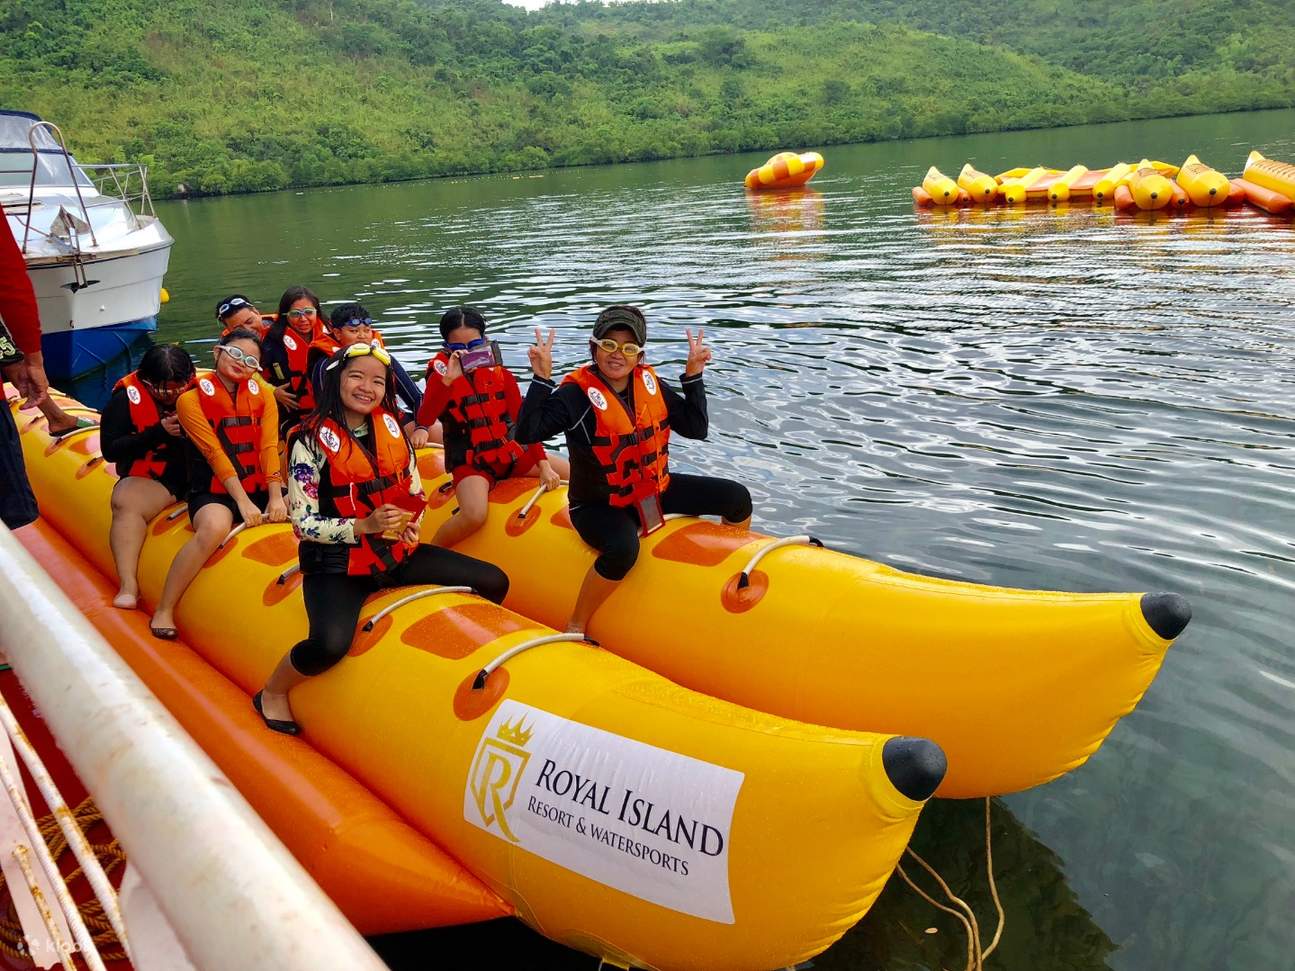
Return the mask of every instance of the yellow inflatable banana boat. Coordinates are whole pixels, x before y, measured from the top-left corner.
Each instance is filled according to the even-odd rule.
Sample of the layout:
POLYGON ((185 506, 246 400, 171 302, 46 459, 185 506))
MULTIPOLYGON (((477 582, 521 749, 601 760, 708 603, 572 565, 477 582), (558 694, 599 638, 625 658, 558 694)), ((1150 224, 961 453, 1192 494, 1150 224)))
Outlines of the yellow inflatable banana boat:
POLYGON ((1168 207, 1174 198, 1173 188, 1168 177, 1151 161, 1143 159, 1135 171, 1130 174, 1127 181, 1128 188, 1137 207, 1143 210, 1156 210, 1168 207))
POLYGON ((1220 207, 1227 203, 1231 189, 1231 184, 1227 176, 1201 162, 1196 154, 1188 156, 1178 172, 1177 182, 1186 192, 1191 201, 1195 206, 1207 208, 1220 207))
POLYGON ((1252 151, 1247 159, 1243 175, 1245 180, 1261 187, 1278 193, 1295 202, 1295 164, 1287 163, 1267 158, 1257 151, 1252 151))
POLYGON ((930 197, 936 206, 950 206, 957 205, 962 197, 957 182, 945 175, 936 166, 931 166, 922 181, 921 187, 930 197))
MULTIPOLYGON (((771 968, 798 964, 824 949, 860 917, 884 885, 943 769, 943 757, 931 742, 798 724, 694 693, 604 650, 566 641, 538 622, 456 589, 404 588, 370 599, 363 616, 367 622, 344 663, 293 691, 292 701, 307 743, 354 776, 502 898, 524 920, 551 938, 618 964, 658 968, 771 968)), ((182 637, 209 663, 250 694, 306 628, 290 526, 267 525, 235 534, 210 558, 176 612, 182 637)), ((114 473, 97 451, 97 431, 88 429, 51 442, 43 418, 17 414, 28 470, 45 519, 102 572, 112 574, 107 541, 114 473)), ((191 533, 181 505, 151 523, 138 570, 144 601, 154 603, 172 558, 191 533)), ((496 506, 493 522, 511 553, 530 551, 547 535, 556 560, 571 563, 570 530, 530 527, 515 538, 503 530, 509 518, 496 506)), ((643 620, 674 625, 681 589, 644 604, 643 620)), ((551 555, 546 551, 529 568, 539 574, 551 555)), ((434 473, 440 457, 429 453, 423 460, 434 473)))
MULTIPOLYGON (((1084 594, 1011 590, 914 575, 861 558, 738 529, 691 518, 672 521, 643 541, 637 565, 592 621, 590 634, 605 647, 691 688, 763 711, 818 724, 925 736, 938 742, 949 756, 949 772, 938 794, 961 798, 1006 793, 1042 784, 1083 763, 1141 697, 1191 613, 1186 601, 1173 594, 1084 594)), ((513 479, 494 488, 487 524, 458 548, 502 566, 512 579, 508 606, 553 627, 563 626, 594 554, 571 529, 564 489, 533 498, 534 480, 513 479)), ((428 538, 453 509, 451 486, 431 456, 424 462, 434 498, 423 523, 428 538)))
POLYGON ((958 186, 967 192, 974 201, 987 204, 994 202, 1000 192, 997 180, 992 176, 974 169, 970 163, 966 163, 960 172, 957 181, 958 186))

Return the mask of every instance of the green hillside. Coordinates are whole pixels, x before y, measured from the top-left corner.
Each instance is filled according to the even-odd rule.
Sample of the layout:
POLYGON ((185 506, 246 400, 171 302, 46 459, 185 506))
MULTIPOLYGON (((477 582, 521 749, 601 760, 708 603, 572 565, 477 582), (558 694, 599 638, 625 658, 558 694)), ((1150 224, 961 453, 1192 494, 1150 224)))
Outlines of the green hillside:
POLYGON ((141 159, 150 162, 155 193, 216 193, 727 152, 1295 104, 1295 4, 1253 0, 1131 0, 1064 4, 1051 0, 991 0, 976 5, 915 0, 824 0, 782 5, 746 0, 561 5, 530 13, 492 0, 11 0, 0 8, 0 104, 35 111, 65 127, 74 150, 86 161, 141 159))

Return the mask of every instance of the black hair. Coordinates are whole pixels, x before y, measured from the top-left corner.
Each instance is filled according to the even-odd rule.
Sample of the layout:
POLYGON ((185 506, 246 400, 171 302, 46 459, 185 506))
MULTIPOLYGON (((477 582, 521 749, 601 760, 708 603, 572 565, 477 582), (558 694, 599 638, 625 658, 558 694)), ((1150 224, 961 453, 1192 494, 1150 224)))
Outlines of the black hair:
POLYGON ((245 307, 256 310, 255 304, 245 295, 236 293, 228 296, 217 302, 216 307, 216 318, 223 323, 225 319, 245 307), (230 308, 222 315, 219 309, 234 300, 241 300, 244 302, 236 307, 230 308))
POLYGON ((459 327, 464 326, 475 329, 484 337, 486 330, 486 323, 484 317, 476 308, 469 306, 456 306, 445 312, 440 319, 439 327, 442 340, 448 342, 449 334, 459 327))
POLYGON ((193 378, 196 372, 195 365, 192 358, 186 350, 177 344, 153 345, 144 353, 137 370, 138 377, 155 386, 160 386, 167 383, 186 382, 193 378))
POLYGON ((229 344, 236 340, 248 340, 255 343, 259 350, 262 345, 260 337, 253 331, 247 328, 239 327, 225 333, 218 340, 216 346, 224 346, 229 344))
POLYGON ((302 299, 308 299, 314 307, 317 313, 322 315, 322 308, 318 296, 311 290, 303 285, 296 285, 285 290, 279 301, 277 315, 279 323, 287 323, 288 314, 295 302, 302 299))
MULTIPOLYGON (((293 439, 300 436, 314 437, 324 421, 330 419, 339 427, 346 428, 346 421, 340 391, 342 373, 346 366, 345 356, 348 348, 342 348, 335 353, 321 371, 315 409, 301 423, 293 434, 293 439)), ((392 365, 386 365, 387 378, 384 396, 380 406, 392 414, 398 414, 397 386, 392 365)))
POLYGON ((355 319, 371 319, 371 315, 361 304, 353 302, 340 304, 332 309, 330 313, 330 325, 334 328, 339 328, 348 321, 355 319))

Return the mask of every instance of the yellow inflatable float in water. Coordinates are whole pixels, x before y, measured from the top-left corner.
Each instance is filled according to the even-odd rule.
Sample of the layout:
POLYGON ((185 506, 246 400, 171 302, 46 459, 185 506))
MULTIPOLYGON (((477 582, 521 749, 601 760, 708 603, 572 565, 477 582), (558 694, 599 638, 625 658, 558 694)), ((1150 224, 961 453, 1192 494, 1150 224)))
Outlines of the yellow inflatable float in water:
POLYGON ((974 169, 970 163, 965 163, 957 179, 958 186, 968 193, 972 200, 984 204, 994 203, 999 193, 999 187, 996 179, 992 176, 974 169))
MULTIPOLYGON (((381 593, 364 608, 365 624, 344 664, 294 690, 293 705, 306 742, 358 779, 548 937, 619 965, 668 968, 767 968, 796 965, 824 949, 860 917, 886 882, 944 765, 938 748, 924 740, 803 725, 694 693, 628 661, 456 588, 407 588, 381 593)), ((209 663, 250 694, 306 628, 290 526, 266 525, 236 533, 213 555, 181 602, 177 615, 183 638, 209 663)), ((93 428, 51 441, 42 418, 16 414, 28 467, 45 519, 103 573, 112 573, 107 542, 114 472, 99 454, 93 428)), ((153 520, 139 565, 143 600, 154 603, 172 557, 191 533, 181 505, 153 520)), ((512 520, 495 509, 502 542, 527 552, 546 534, 564 546, 570 530, 536 526, 514 536, 502 528, 512 520)), ((674 626, 680 590, 655 599, 644 615, 674 626)), ((421 462, 433 476, 440 471, 439 453, 425 453, 421 462)))
POLYGON ((1220 172, 1202 163, 1196 155, 1192 154, 1187 157, 1177 174, 1177 182, 1186 192, 1192 204, 1198 207, 1207 208, 1222 206, 1227 204, 1231 190, 1231 184, 1227 177, 1220 172))
POLYGON ((1246 181, 1280 194, 1295 202, 1295 164, 1281 162, 1267 158, 1257 151, 1252 151, 1247 158, 1243 176, 1246 181))
POLYGON ((822 155, 816 152, 801 153, 781 152, 773 156, 763 165, 749 171, 745 178, 744 185, 749 190, 781 189, 802 186, 815 176, 826 164, 822 155))

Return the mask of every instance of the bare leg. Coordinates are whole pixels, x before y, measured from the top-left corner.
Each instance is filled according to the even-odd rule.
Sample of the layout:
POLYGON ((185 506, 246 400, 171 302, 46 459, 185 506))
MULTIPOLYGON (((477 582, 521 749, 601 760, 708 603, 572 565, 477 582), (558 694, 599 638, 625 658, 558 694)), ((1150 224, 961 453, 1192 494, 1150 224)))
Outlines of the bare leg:
POLYGON ((573 611, 567 625, 566 631, 584 634, 587 630, 588 624, 593 614, 617 587, 620 581, 603 578, 592 564, 582 582, 573 611))
POLYGON ((233 526, 233 514, 226 506, 212 502, 199 510, 194 524, 195 534, 177 554, 167 575, 162 594, 150 622, 152 629, 175 629, 173 611, 179 600, 207 560, 233 526))
POLYGON ((38 408, 47 419, 48 425, 48 430, 51 434, 69 430, 76 426, 77 422, 76 417, 69 415, 51 398, 47 398, 38 408))
POLYGON ((307 680, 308 676, 297 671, 291 662, 291 652, 284 655, 268 679, 262 692, 262 710, 266 718, 278 720, 290 721, 294 720, 287 694, 291 689, 307 680))
POLYGON ((434 546, 452 547, 484 526, 488 512, 489 481, 485 476, 473 475, 462 480, 456 487, 455 493, 459 504, 459 512, 442 523, 431 542, 434 546))
POLYGON ((138 596, 137 569, 140 552, 147 533, 148 522, 175 499, 166 487, 154 479, 136 476, 128 476, 120 479, 114 486, 111 499, 112 519, 110 531, 110 545, 119 579, 119 592, 113 600, 113 606, 123 609, 136 609, 138 596))

